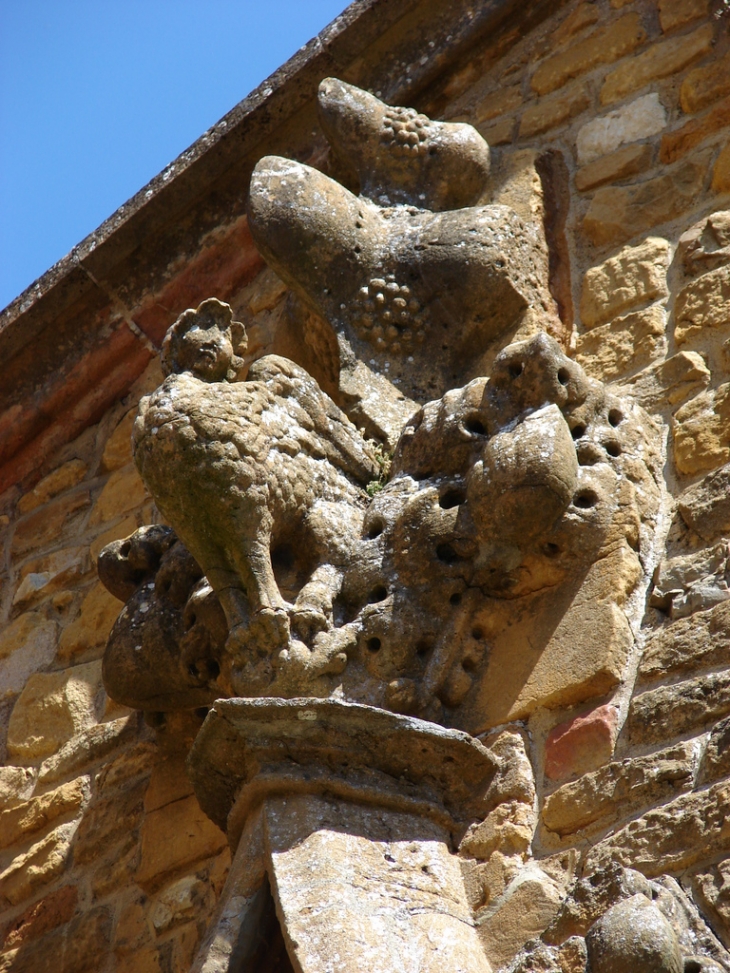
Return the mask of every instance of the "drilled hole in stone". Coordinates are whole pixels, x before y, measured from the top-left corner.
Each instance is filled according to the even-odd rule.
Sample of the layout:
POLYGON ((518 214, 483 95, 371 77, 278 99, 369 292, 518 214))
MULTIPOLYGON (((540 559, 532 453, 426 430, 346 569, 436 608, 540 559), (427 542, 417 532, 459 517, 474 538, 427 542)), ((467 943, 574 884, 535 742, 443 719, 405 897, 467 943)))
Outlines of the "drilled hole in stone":
POLYGON ((369 603, 377 603, 383 601, 387 596, 387 588, 383 585, 377 585, 371 592, 368 599, 369 603))
POLYGON ((381 646, 381 640, 376 637, 369 638, 366 643, 366 646, 369 651, 374 653, 380 650, 381 646))
POLYGON ((578 424, 571 429, 571 434, 573 439, 576 440, 580 439, 586 432, 586 426, 582 424, 578 424))
POLYGON ((450 596, 449 600, 450 604, 454 605, 458 605, 462 602, 462 597, 460 593, 456 592, 450 596))
POLYGON ((567 368, 560 368, 557 373, 557 379, 561 385, 566 386, 570 379, 570 374, 567 368))
POLYGON ((583 490, 576 494, 573 500, 573 505, 581 509, 589 509, 595 506, 598 501, 598 496, 593 490, 583 490))
POLYGON ((450 543, 442 543, 437 546, 436 551, 437 558, 443 563, 450 564, 457 562, 459 560, 459 556, 450 543))
POLYGON ((450 509, 460 505, 464 502, 466 498, 464 490, 457 488, 448 489, 440 498, 439 503, 440 507, 444 509, 450 509))
POLYGON ((701 973, 702 968, 702 964, 696 960, 687 958, 684 962, 684 973, 701 973))
POLYGON ((508 371, 509 375, 513 378, 517 378, 522 374, 524 366, 522 362, 514 362, 509 365, 508 371))
POLYGON ((482 421, 479 417, 473 416, 467 418, 465 421, 465 429, 472 434, 481 435, 487 435, 487 430, 482 421))
POLYGON ((126 542, 120 546, 120 554, 124 557, 128 556, 130 552, 131 548, 131 544, 128 542, 126 542))
POLYGON ((195 710, 195 715, 199 718, 204 720, 207 716, 209 711, 209 707, 200 707, 195 710))
POLYGON ((476 668, 476 661, 470 658, 466 658, 462 660, 462 668, 465 672, 469 673, 474 672, 476 668))
POLYGON ((552 558, 557 557, 560 553, 560 548, 555 543, 549 542, 544 545, 543 551, 546 556, 552 558))
POLYGON ((416 645, 416 652, 417 656, 421 658, 425 658, 430 652, 432 648, 432 643, 427 640, 420 640, 416 645))
POLYGON ((384 521, 377 519, 368 526, 366 537, 371 540, 375 539, 381 535, 385 526, 384 521))
POLYGON ((431 157, 432 156, 436 155, 438 153, 438 149, 435 147, 431 147, 428 153, 431 157))
POLYGON ((624 417, 621 411, 617 409, 611 409, 608 414, 608 419, 609 423, 612 427, 616 427, 623 421, 624 417))
POLYGON ((614 458, 620 456, 622 451, 620 443, 616 441, 610 441, 605 444, 605 448, 608 455, 614 458))
POLYGON ((185 614, 184 622, 186 631, 189 631, 193 628, 197 621, 197 617, 194 611, 185 614))
POLYGON ((485 635, 484 631, 481 627, 475 626, 472 630, 471 635, 473 639, 480 641, 484 639, 485 635))

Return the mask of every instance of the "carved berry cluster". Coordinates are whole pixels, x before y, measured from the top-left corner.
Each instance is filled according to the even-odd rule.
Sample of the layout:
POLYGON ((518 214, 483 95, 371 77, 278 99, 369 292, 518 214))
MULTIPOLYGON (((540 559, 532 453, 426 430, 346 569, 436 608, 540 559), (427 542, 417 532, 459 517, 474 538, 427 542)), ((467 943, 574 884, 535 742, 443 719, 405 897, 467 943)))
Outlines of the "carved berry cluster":
POLYGON ((394 107, 387 109, 384 116, 381 140, 390 149, 401 155, 424 154, 428 147, 427 143, 432 124, 430 119, 410 108, 394 107))
POLYGON ((378 350, 388 350, 395 354, 408 351, 424 337, 425 314, 420 304, 413 296, 408 284, 398 284, 393 274, 380 278, 374 278, 358 292, 358 301, 362 310, 355 320, 355 325, 360 336, 371 343, 378 350))

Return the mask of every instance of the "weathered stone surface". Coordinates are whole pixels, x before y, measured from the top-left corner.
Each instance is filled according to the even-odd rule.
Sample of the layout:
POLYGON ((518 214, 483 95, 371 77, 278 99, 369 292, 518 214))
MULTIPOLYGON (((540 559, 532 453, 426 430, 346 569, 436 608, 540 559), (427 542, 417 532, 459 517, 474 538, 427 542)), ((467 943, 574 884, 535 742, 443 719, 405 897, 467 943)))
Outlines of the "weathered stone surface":
POLYGON ((726 544, 718 544, 713 547, 663 560, 655 571, 654 581, 655 585, 650 597, 650 605, 668 613, 673 620, 689 616, 697 611, 703 611, 730 598, 727 581, 728 553, 726 544))
POLYGON ((486 796, 486 805, 491 808, 502 802, 517 801, 525 804, 532 808, 535 801, 535 785, 533 771, 527 752, 527 742, 522 734, 509 730, 495 732, 483 740, 489 752, 497 760, 497 769, 486 796))
POLYGON ((109 908, 101 907, 83 914, 32 942, 22 945, 12 952, 0 957, 0 973, 38 973, 45 970, 53 970, 57 973, 88 973, 99 968, 106 958, 111 936, 113 918, 109 908))
POLYGON ((578 162, 582 165, 613 152, 623 144, 644 139, 661 131, 667 124, 666 112, 657 93, 649 93, 618 109, 586 123, 579 131, 576 138, 578 162))
POLYGON ((575 185, 579 192, 585 192, 609 182, 618 182, 644 171, 649 167, 653 155, 652 146, 648 144, 633 144, 626 145, 609 155, 603 156, 577 170, 575 177, 575 185))
POLYGON ((676 218, 693 205, 704 184, 709 160, 703 156, 687 160, 670 173, 664 173, 645 182, 629 187, 602 187, 598 189, 583 220, 583 228, 590 241, 599 246, 621 242, 637 234, 676 218))
POLYGON ((726 145, 719 154, 713 170, 712 187, 713 191, 720 193, 725 193, 730 192, 730 145, 726 145))
POLYGON ((601 64, 608 64, 632 52, 644 42, 646 35, 637 13, 629 13, 607 27, 595 31, 566 50, 554 55, 541 63, 532 76, 531 85, 534 91, 541 95, 546 94, 565 84, 569 80, 582 74, 601 64))
POLYGON ((730 99, 726 98, 715 107, 702 116, 688 121, 680 128, 663 136, 660 151, 660 159, 663 163, 670 164, 688 153, 712 134, 727 127, 730 123, 730 99))
POLYGON ((566 722, 554 727, 549 733, 545 743, 545 775, 552 780, 563 780, 571 776, 594 770, 609 761, 612 755, 618 728, 618 710, 612 704, 606 704, 587 713, 581 714, 566 722))
POLYGON ((730 261, 730 210, 721 210, 712 213, 694 224, 682 234, 678 242, 677 255, 687 278, 692 278, 727 266, 730 261))
POLYGON ((473 911, 485 908, 502 896, 510 884, 524 866, 524 855, 506 856, 496 851, 485 861, 462 857, 461 864, 466 894, 473 911))
POLYGON ((11 766, 2 766, 0 770, 0 810, 5 810, 14 806, 31 796, 35 780, 35 776, 31 768, 11 766))
POLYGON ((69 921, 75 913, 78 897, 78 890, 76 886, 66 885, 45 897, 30 907, 17 918, 13 920, 5 931, 1 947, 3 952, 34 941, 46 933, 69 921))
POLYGON ((63 872, 66 867, 76 826, 75 822, 61 825, 37 842, 25 853, 15 858, 12 862, 0 875, 0 897, 14 906, 28 898, 63 872))
POLYGON ((695 352, 680 352, 663 362, 658 363, 624 380, 626 387, 641 406, 650 411, 665 409, 669 406, 679 406, 689 398, 698 394, 709 384, 711 375, 701 355, 695 352))
POLYGON ((158 756, 156 744, 146 741, 125 750, 105 763, 95 778, 95 783, 97 794, 104 795, 126 784, 131 779, 145 775, 149 776, 158 756))
POLYGON ((113 596, 102 583, 97 583, 88 593, 83 600, 78 617, 72 622, 65 626, 59 641, 58 652, 59 658, 66 660, 89 652, 95 649, 103 649, 113 625, 123 606, 119 599, 113 596))
POLYGON ((22 608, 28 608, 45 598, 76 583, 82 582, 90 574, 90 565, 86 548, 82 547, 66 548, 24 564, 20 573, 21 580, 13 599, 13 605, 22 608))
POLYGON ((210 887, 195 875, 190 875, 178 880, 158 893, 150 910, 150 919, 155 932, 158 936, 170 929, 192 919, 209 910, 212 904, 210 887))
POLYGON ((92 542, 89 547, 89 552, 92 562, 96 563, 101 551, 105 546, 114 541, 126 537, 134 532, 140 525, 143 520, 138 520, 138 516, 128 515, 109 529, 101 532, 92 542))
POLYGON ((60 672, 34 674, 27 683, 13 709, 8 732, 8 754, 17 762, 33 763, 57 750, 72 737, 96 722, 97 696, 101 688, 101 662, 94 662, 60 672))
POLYGON ((641 693, 632 700, 628 723, 630 738, 633 742, 647 743, 664 741, 690 731, 698 731, 705 725, 730 713, 730 674, 722 672, 697 677, 669 686, 664 686, 641 693))
POLYGON ((5 848, 20 842, 26 837, 35 833, 59 817, 78 811, 88 798, 88 778, 81 777, 60 786, 55 790, 31 799, 8 810, 0 812, 0 848, 5 848))
POLYGON ((647 641, 639 671, 640 679, 647 680, 660 678, 667 674, 673 674, 730 665, 730 605, 724 602, 709 610, 697 613, 662 629, 647 641))
POLYGON ((670 250, 668 241, 662 238, 650 237, 637 246, 623 248, 618 254, 586 272, 583 283, 580 308, 582 323, 588 329, 604 323, 634 307, 669 296, 666 280, 670 250))
POLYGON ((536 822, 535 812, 531 806, 521 802, 508 802, 500 805, 487 815, 484 821, 470 827, 460 844, 460 853, 481 860, 486 860, 497 850, 503 857, 526 853, 530 845, 536 822))
POLYGON ((202 811, 195 797, 191 796, 168 804, 161 808, 146 815, 141 829, 141 860, 135 876, 137 883, 148 892, 162 884, 167 877, 201 860, 211 857, 221 851, 227 843, 225 834, 213 824, 202 811))
POLYGON ((590 97, 583 83, 578 81, 554 94, 541 98, 536 102, 527 106, 522 114, 519 131, 520 137, 530 137, 549 131, 562 125, 588 108, 590 104, 590 97))
POLYGON ((142 504, 148 496, 138 472, 132 464, 113 471, 93 507, 89 522, 90 526, 107 522, 124 514, 142 504))
POLYGON ((677 507, 682 518, 686 525, 706 541, 710 541, 722 534, 730 533, 730 464, 709 474, 701 481, 682 493, 678 499, 677 507))
POLYGON ((711 51, 714 29, 713 24, 705 24, 693 32, 652 45, 645 51, 626 61, 608 74, 601 90, 601 103, 605 105, 621 99, 634 91, 655 80, 670 76, 711 51))
POLYGON ((645 367, 662 356, 666 348, 666 311, 658 304, 646 309, 616 318, 608 324, 596 326, 586 334, 577 337, 575 358, 584 368, 588 374, 606 382, 614 381, 645 367))
POLYGON ((87 866, 91 871, 90 882, 91 890, 94 900, 103 899, 114 893, 133 885, 135 874, 140 862, 141 850, 136 833, 128 833, 109 847, 104 847, 101 855, 87 866))
POLYGON ((23 495, 18 502, 18 512, 22 515, 26 514, 66 490, 76 485, 86 476, 87 466, 81 459, 75 459, 66 463, 39 481, 33 490, 23 495))
POLYGON ((726 948, 730 947, 730 861, 726 860, 713 865, 708 866, 700 870, 693 875, 691 881, 691 887, 703 911, 710 919, 713 930, 719 937, 726 948))
POLYGON ((730 93, 730 55, 726 54, 723 58, 697 68, 689 72, 683 81, 680 90, 680 102, 683 111, 687 113, 697 112, 730 93))
POLYGON ((55 621, 49 620, 39 612, 27 612, 14 619, 0 635, 0 697, 19 693, 32 673, 47 666, 55 657, 58 626, 55 621))
POLYGON ((107 440, 102 456, 101 467, 101 472, 110 472, 131 464, 133 460, 131 442, 132 429, 136 415, 136 407, 128 411, 119 422, 107 440))
POLYGON ((659 11, 661 28, 666 33, 708 14, 709 6, 708 0, 659 0, 659 11))
POLYGON ((121 904, 114 934, 113 948, 115 956, 124 956, 130 954, 138 954, 143 948, 153 944, 152 935, 147 921, 148 909, 148 897, 136 889, 133 894, 129 895, 121 904))
POLYGON ((479 100, 476 106, 476 121, 480 123, 490 120, 519 107, 522 103, 521 85, 515 85, 510 87, 501 88, 487 95, 479 100))
POLYGON ((138 732, 138 717, 134 715, 94 725, 74 736, 55 753, 43 760, 38 773, 39 782, 44 785, 77 772, 97 762, 117 748, 133 740, 138 732))
POLYGON ((698 774, 698 784, 714 782, 730 775, 730 719, 725 719, 712 728, 701 762, 698 774))
POLYGON ((188 796, 193 793, 193 786, 186 771, 186 755, 173 753, 157 761, 150 778, 144 800, 145 813, 149 813, 188 796))
POLYGON ((676 412, 673 419, 673 447, 675 462, 680 473, 685 474, 703 473, 726 464, 730 459, 730 384, 724 384, 715 389, 704 392, 689 401, 676 412))
POLYGON ((76 863, 85 864, 98 861, 110 852, 116 858, 117 850, 115 846, 127 842, 130 836, 134 837, 143 817, 143 797, 146 781, 136 782, 119 793, 103 798, 95 798, 87 807, 80 824, 74 845, 74 859, 76 863))
POLYGON ((597 22, 600 15, 594 3, 589 2, 582 2, 571 11, 551 36, 552 42, 559 44, 597 22))
POLYGON ((589 931, 586 937, 588 960, 592 973, 623 973, 635 969, 645 970, 649 973, 681 973, 684 967, 682 954, 672 927, 654 903, 644 895, 640 893, 625 901, 618 903, 600 918, 589 931))
POLYGON ((690 789, 693 782, 693 749, 691 744, 682 744, 647 757, 629 758, 611 763, 596 771, 584 775, 577 781, 565 784, 546 798, 541 819, 548 830, 563 836, 588 829, 595 830, 603 828, 652 804, 670 800, 679 792, 690 789))
POLYGON ((88 507, 91 501, 88 490, 77 490, 54 500, 40 509, 35 511, 19 522, 14 532, 10 551, 14 557, 20 557, 28 552, 46 547, 57 540, 63 532, 72 530, 74 516, 88 507))

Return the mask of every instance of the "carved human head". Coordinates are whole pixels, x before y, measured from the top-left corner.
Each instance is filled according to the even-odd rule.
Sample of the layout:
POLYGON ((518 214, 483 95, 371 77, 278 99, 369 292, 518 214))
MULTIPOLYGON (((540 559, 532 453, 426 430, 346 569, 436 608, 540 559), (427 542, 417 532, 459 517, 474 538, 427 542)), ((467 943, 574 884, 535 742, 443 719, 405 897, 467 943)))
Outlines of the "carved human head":
POLYGON ((243 364, 242 355, 248 346, 244 324, 234 321, 231 306, 211 297, 199 305, 198 309, 187 309, 168 330, 162 345, 161 360, 163 370, 166 375, 189 372, 205 382, 216 382, 235 379, 243 364))

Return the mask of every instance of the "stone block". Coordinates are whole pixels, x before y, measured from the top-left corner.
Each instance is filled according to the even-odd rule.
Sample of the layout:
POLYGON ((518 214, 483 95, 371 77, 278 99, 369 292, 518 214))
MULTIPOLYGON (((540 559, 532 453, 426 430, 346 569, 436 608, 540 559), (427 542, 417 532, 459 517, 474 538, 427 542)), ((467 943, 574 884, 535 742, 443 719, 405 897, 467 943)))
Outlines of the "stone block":
POLYGON ((59 658, 66 660, 96 650, 103 650, 110 632, 123 606, 122 602, 108 592, 101 583, 97 583, 87 594, 82 603, 78 617, 64 628, 59 643, 58 652, 59 658))
POLYGON ((702 116, 692 119, 676 130, 665 134, 662 139, 660 150, 660 160, 665 164, 670 164, 690 152, 698 145, 717 132, 730 126, 730 98, 726 98, 702 116))
POLYGON ((95 779, 96 790, 99 795, 105 794, 125 785, 130 780, 143 775, 148 776, 151 771, 158 756, 157 746, 150 742, 145 741, 121 753, 107 762, 99 772, 95 779))
POLYGON ((527 752, 527 743, 522 734, 510 730, 498 730, 481 740, 497 762, 497 769, 485 799, 486 806, 492 808, 502 802, 518 801, 533 807, 535 800, 535 785, 533 771, 527 752))
POLYGON ((663 686, 643 692, 632 699, 627 725, 631 742, 637 744, 660 743, 690 732, 699 733, 708 723, 713 722, 730 713, 730 672, 721 672, 700 676, 667 686, 663 686))
POLYGON ((713 191, 720 193, 726 193, 730 192, 730 144, 728 144, 720 152, 713 168, 713 175, 711 187, 713 191))
POLYGON ((63 873, 69 859, 76 822, 61 825, 37 842, 25 853, 16 857, 0 875, 0 899, 12 905, 17 905, 29 898, 44 886, 63 873))
POLYGON ((101 690, 101 662, 93 662, 59 672, 34 674, 29 680, 13 708, 8 731, 8 755, 15 761, 21 763, 33 763, 53 753, 74 736, 96 722, 96 699, 101 690))
POLYGON ((658 0, 658 5, 661 28, 663 32, 667 33, 702 17, 707 17, 709 10, 709 0, 658 0))
POLYGON ((726 948, 730 947, 730 860, 725 860, 713 865, 706 866, 695 873, 691 879, 691 887, 695 897, 703 913, 709 918, 713 931, 719 938, 726 948))
POLYGON ((641 25, 639 14, 631 12, 604 28, 596 30, 570 47, 542 62, 532 76, 531 87, 540 95, 544 95, 562 86, 568 81, 581 75, 603 64, 609 64, 632 52, 646 40, 646 33, 641 25))
POLYGON ((144 819, 141 835, 142 848, 140 865, 136 873, 136 882, 147 891, 151 891, 160 885, 171 875, 197 862, 215 855, 227 845, 226 835, 206 817, 193 795, 168 804, 147 814, 144 819))
POLYGON ((584 30, 598 21, 600 16, 599 11, 595 4, 591 2, 582 2, 570 12, 557 29, 551 34, 551 42, 556 45, 564 42, 576 34, 584 30))
POLYGON ((159 809, 171 803, 193 794, 193 787, 187 773, 185 758, 185 753, 168 753, 156 763, 150 778, 148 787, 145 793, 144 804, 146 814, 159 809))
POLYGON ((486 907, 503 895, 509 885, 525 864, 522 856, 505 856, 496 850, 486 861, 462 858, 462 868, 466 893, 473 911, 486 907))
POLYGON ((526 107, 522 115, 519 131, 519 136, 523 138, 534 136, 557 128, 587 109, 591 103, 591 99, 582 81, 568 86, 556 93, 542 98, 526 107))
POLYGON ((666 313, 663 307, 655 305, 643 310, 616 318, 611 323, 598 326, 577 338, 575 357, 589 376, 607 382, 611 382, 643 368, 663 355, 666 349, 666 313))
POLYGON ((711 783, 730 776, 730 718, 726 718, 714 726, 710 733, 704 753, 702 757, 698 774, 698 784, 711 783))
POLYGON ((701 481, 682 493, 678 499, 678 510, 683 520, 688 527, 706 541, 710 541, 722 534, 730 534, 730 465, 726 465, 708 475, 701 481))
POLYGON ((545 745, 545 775, 552 780, 564 780, 571 776, 594 770, 610 760, 612 755, 618 728, 618 710, 612 704, 606 704, 587 713, 581 714, 568 721, 555 726, 548 735, 545 745))
POLYGON ((88 806, 79 827, 74 846, 74 860, 78 865, 98 860, 117 843, 135 833, 141 824, 143 816, 143 796, 146 782, 142 781, 135 784, 121 792, 107 798, 95 798, 88 806))
POLYGON ((723 602, 711 609, 679 620, 661 629, 649 638, 645 646, 638 677, 643 681, 656 680, 665 676, 730 665, 730 604, 723 602))
POLYGON ((158 893, 150 909, 150 920, 155 932, 158 936, 176 926, 193 919, 209 910, 212 904, 211 891, 209 885, 195 875, 189 875, 178 880, 158 893))
POLYGON ((120 890, 134 887, 134 877, 140 861, 140 848, 137 833, 128 833, 119 840, 115 842, 90 864, 92 871, 90 879, 91 890, 94 900, 103 899, 120 890))
POLYGON ((43 669, 50 664, 55 656, 58 626, 39 612, 28 612, 19 616, 10 623, 0 635, 0 698, 21 692, 29 677, 39 669, 43 669))
POLYGON ((31 943, 52 930, 69 921, 75 913, 78 900, 78 890, 76 886, 66 885, 41 899, 12 921, 5 931, 0 950, 4 952, 11 949, 16 949, 26 943, 31 943))
POLYGON ((510 143, 513 141, 516 122, 514 118, 510 116, 505 116, 490 125, 483 123, 478 126, 478 131, 487 141, 490 146, 496 146, 510 143))
POLYGON ((68 587, 82 582, 90 575, 91 569, 86 547, 74 547, 63 549, 25 563, 21 568, 19 585, 13 599, 13 606, 27 609, 47 597, 68 587))
POLYGON ((133 460, 131 438, 133 425, 137 412, 136 405, 124 415, 107 440, 102 456, 101 465, 101 472, 110 472, 131 464, 133 460))
POLYGON ((689 282, 678 294, 675 307, 675 337, 678 344, 684 344, 705 335, 708 329, 726 327, 730 322, 730 265, 724 265, 716 268, 689 282))
POLYGON ((170 967, 166 961, 167 951, 164 956, 162 950, 154 946, 138 950, 135 954, 121 957, 115 967, 115 973, 165 973, 170 967))
POLYGON ((133 510, 149 498, 143 483, 135 466, 130 464, 114 471, 110 476, 95 504, 91 514, 89 522, 90 526, 107 522, 133 510))
POLYGON ((656 237, 650 237, 636 246, 623 248, 619 253, 586 272, 583 283, 580 307, 581 319, 585 328, 591 328, 607 322, 630 309, 667 296, 668 290, 666 281, 670 252, 669 241, 656 237))
POLYGON ((522 105, 521 85, 501 88, 496 91, 490 93, 479 100, 476 105, 476 119, 477 123, 485 122, 514 110, 522 105))
POLYGON ((697 395, 678 409, 673 420, 673 449, 676 466, 680 474, 693 475, 715 469, 730 461, 730 383, 697 395))
POLYGON ((532 807, 522 802, 507 802, 498 806, 481 822, 470 827, 461 842, 460 853, 480 860, 487 860, 495 851, 506 857, 527 853, 531 843, 536 823, 535 813, 532 807))
POLYGON ((714 36, 714 25, 707 23, 690 33, 653 44, 645 51, 625 61, 607 75, 600 94, 601 103, 606 105, 621 99, 652 82, 676 73, 710 52, 714 36))
POLYGON ((136 738, 138 731, 138 715, 134 715, 94 725, 74 736, 55 753, 43 760, 39 770, 38 779, 40 784, 44 785, 77 772, 104 758, 117 748, 125 745, 136 738))
POLYGON ((246 290, 246 298, 249 310, 255 315, 263 311, 272 309, 287 291, 287 286, 270 267, 265 267, 256 277, 246 290))
POLYGON ((89 797, 88 778, 81 777, 62 785, 54 790, 33 798, 10 809, 0 812, 0 848, 5 848, 22 841, 58 818, 78 811, 89 797))
POLYGON ((135 889, 130 896, 121 902, 114 934, 113 951, 117 957, 129 954, 137 954, 141 949, 153 945, 152 935, 147 921, 148 905, 147 896, 135 889))
POLYGON ((0 810, 6 810, 26 800, 32 793, 35 781, 35 777, 32 768, 12 766, 0 767, 0 810))
POLYGON ((647 757, 629 758, 611 763, 572 782, 564 784, 545 799, 542 815, 542 821, 546 829, 561 836, 608 827, 616 822, 656 803, 670 801, 680 792, 691 789, 693 781, 693 748, 691 744, 683 743, 647 757))
POLYGON ((682 83, 680 90, 680 102, 682 110, 686 113, 693 113, 699 111, 730 94, 730 54, 726 54, 723 58, 694 69, 688 73, 682 83))
POLYGON ((695 352, 681 352, 664 361, 652 366, 623 381, 640 406, 650 411, 662 410, 669 406, 677 407, 706 388, 710 381, 710 372, 701 356, 695 352))
POLYGON ((34 941, 0 957, 0 973, 39 973, 51 969, 56 973, 89 973, 102 969, 107 960, 113 920, 110 910, 106 908, 98 908, 77 917, 34 941))
POLYGON ((596 192, 583 220, 583 230, 590 241, 598 246, 620 243, 636 235, 674 219, 695 205, 697 198, 703 189, 708 167, 709 155, 705 154, 682 163, 672 172, 667 172, 641 183, 625 187, 604 186, 596 192))
POLYGON ((39 506, 46 503, 60 493, 76 485, 83 480, 88 471, 87 465, 80 459, 74 459, 64 464, 39 481, 34 489, 23 495, 18 502, 18 513, 24 515, 39 506))
POLYGON ((578 162, 582 165, 613 152, 625 143, 635 142, 656 134, 664 129, 667 123, 666 112, 657 93, 653 92, 638 98, 626 105, 603 116, 589 121, 579 130, 576 140, 578 162))
POLYGON ((89 506, 91 501, 89 490, 77 490, 58 498, 19 521, 14 532, 11 547, 11 554, 17 558, 31 551, 42 549, 57 541, 64 531, 72 528, 74 517, 89 506))
POLYGON ((705 790, 681 795, 668 803, 639 817, 596 844, 587 854, 584 869, 584 874, 590 874, 613 863, 636 869, 650 878, 666 873, 678 873, 705 859, 715 858, 730 847, 730 782, 723 781, 705 790))
POLYGON ((112 541, 125 538, 134 532, 140 525, 135 516, 129 515, 116 525, 100 534, 90 544, 89 551, 92 562, 95 564, 102 548, 112 541))
POLYGON ((653 150, 651 144, 632 144, 627 145, 580 168, 575 175, 575 185, 579 192, 584 192, 609 182, 618 182, 649 169, 652 160, 653 150))

